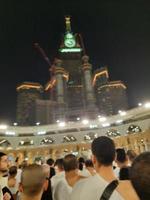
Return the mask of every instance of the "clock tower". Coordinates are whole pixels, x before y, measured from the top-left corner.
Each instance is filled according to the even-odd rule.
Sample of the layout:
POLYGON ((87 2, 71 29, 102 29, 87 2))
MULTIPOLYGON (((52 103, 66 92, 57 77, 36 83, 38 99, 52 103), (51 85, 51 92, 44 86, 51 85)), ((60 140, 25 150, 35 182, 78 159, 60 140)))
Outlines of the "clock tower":
POLYGON ((64 36, 63 36, 59 51, 59 57, 62 61, 62 64, 65 71, 67 71, 69 76, 67 84, 66 96, 68 108, 67 113, 69 119, 73 119, 84 115, 84 107, 85 101, 84 103, 83 84, 82 85, 83 81, 82 60, 82 56, 83 56, 81 44, 80 39, 78 34, 74 34, 71 29, 71 25, 70 18, 68 15, 67 17, 65 17, 66 30, 64 36))

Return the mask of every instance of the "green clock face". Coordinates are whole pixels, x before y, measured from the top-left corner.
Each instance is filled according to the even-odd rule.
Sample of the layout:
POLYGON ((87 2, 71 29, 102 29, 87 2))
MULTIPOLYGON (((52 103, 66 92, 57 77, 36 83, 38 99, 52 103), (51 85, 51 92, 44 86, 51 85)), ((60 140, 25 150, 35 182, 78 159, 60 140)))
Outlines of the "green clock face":
POLYGON ((67 47, 71 48, 75 46, 76 43, 74 38, 66 38, 64 42, 66 47, 67 47))
POLYGON ((74 37, 72 33, 68 32, 67 34, 66 32, 64 43, 66 47, 71 48, 75 46, 76 44, 75 38, 74 37))

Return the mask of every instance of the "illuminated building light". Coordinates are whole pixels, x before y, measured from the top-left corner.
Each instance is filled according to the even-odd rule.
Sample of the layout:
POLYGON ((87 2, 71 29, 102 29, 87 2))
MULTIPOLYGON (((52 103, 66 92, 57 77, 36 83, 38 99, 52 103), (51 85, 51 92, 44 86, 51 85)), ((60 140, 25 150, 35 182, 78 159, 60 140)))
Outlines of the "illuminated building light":
POLYGON ((16 126, 19 124, 15 122, 14 121, 13 125, 16 126))
POLYGON ((36 83, 35 83, 26 82, 22 84, 16 88, 17 90, 24 89, 42 89, 42 86, 40 84, 36 83))
POLYGON ((100 89, 107 87, 124 87, 122 88, 126 89, 126 86, 122 83, 117 83, 113 84, 107 84, 100 87, 100 89))
POLYGON ((91 124, 90 127, 92 129, 97 128, 99 126, 95 124, 91 124))
POLYGON ((77 117, 77 121, 81 120, 80 119, 80 117, 77 117))
POLYGON ((0 143, 1 144, 5 143, 7 140, 1 140, 0 143))
POLYGON ((54 84, 55 86, 56 80, 55 79, 49 82, 48 83, 45 88, 46 91, 49 89, 53 88, 54 84))
POLYGON ((111 125, 109 123, 106 123, 102 124, 102 127, 109 127, 111 125))
POLYGON ((3 124, 0 124, 0 129, 5 130, 9 127, 8 126, 3 124))
POLYGON ((40 126, 40 122, 36 122, 37 127, 39 124, 40 126))
POLYGON ((85 125, 86 125, 90 122, 86 119, 85 119, 81 121, 83 122, 82 123, 85 125))
POLYGON ((150 102, 146 102, 148 103, 145 103, 144 107, 146 108, 150 108, 150 102))
POLYGON ((80 48, 63 48, 58 50, 63 53, 74 52, 81 52, 83 50, 80 48))
POLYGON ((31 140, 30 143, 32 146, 34 144, 33 140, 31 140))
POLYGON ((138 103, 138 106, 142 106, 142 103, 138 103))
POLYGON ((122 111, 119 113, 121 116, 125 116, 127 113, 124 111, 122 111))
POLYGON ((37 132, 38 135, 42 135, 46 134, 46 131, 41 131, 37 132))
POLYGON ((59 122, 58 125, 60 127, 65 127, 66 125, 66 123, 64 122, 59 122))
POLYGON ((116 124, 119 124, 123 122, 123 120, 121 119, 119 120, 118 121, 117 119, 116 124))
POLYGON ((6 130, 5 135, 15 135, 15 132, 11 131, 7 131, 6 130))
POLYGON ((108 72, 109 71, 105 70, 103 71, 102 71, 98 73, 95 74, 93 81, 93 84, 94 86, 97 78, 98 77, 102 75, 106 74, 107 79, 109 77, 108 72))
POLYGON ((20 144, 23 145, 24 143, 24 141, 20 141, 20 144))
POLYGON ((104 122, 108 119, 105 117, 99 117, 99 121, 102 122, 104 122))
POLYGON ((67 74, 63 74, 63 76, 68 82, 69 78, 69 75, 67 74))

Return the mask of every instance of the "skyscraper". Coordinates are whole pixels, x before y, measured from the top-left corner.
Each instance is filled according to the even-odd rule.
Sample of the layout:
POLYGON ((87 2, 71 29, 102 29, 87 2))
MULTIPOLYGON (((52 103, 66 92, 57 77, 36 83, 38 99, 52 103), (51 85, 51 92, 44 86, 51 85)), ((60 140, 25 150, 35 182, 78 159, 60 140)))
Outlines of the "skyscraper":
MULTIPOLYGON (((92 75, 92 66, 89 62, 89 57, 85 53, 83 42, 81 36, 72 32, 70 18, 68 15, 65 19, 66 30, 62 38, 62 41, 58 50, 58 56, 54 60, 50 67, 51 77, 49 81, 44 88, 43 96, 36 97, 31 105, 34 107, 33 112, 33 121, 39 121, 43 124, 52 123, 56 122, 57 120, 61 121, 68 120, 70 121, 75 120, 79 117, 81 118, 85 117, 90 119, 91 118, 96 118, 99 112, 108 115, 116 113, 115 109, 123 109, 127 108, 126 103, 126 95, 123 89, 123 83, 119 82, 118 81, 117 86, 115 82, 110 82, 107 68, 98 69, 92 75)), ((21 111, 26 109, 20 101, 24 101, 20 96, 20 90, 17 89, 18 93, 18 101, 17 106, 21 111)), ((22 116, 22 123, 20 119, 20 124, 28 123, 28 120, 22 116)), ((29 110, 31 109, 27 109, 28 115, 29 117, 29 110)), ((25 97, 29 98, 30 94, 25 97)), ((17 115, 18 120, 20 115, 17 115)))

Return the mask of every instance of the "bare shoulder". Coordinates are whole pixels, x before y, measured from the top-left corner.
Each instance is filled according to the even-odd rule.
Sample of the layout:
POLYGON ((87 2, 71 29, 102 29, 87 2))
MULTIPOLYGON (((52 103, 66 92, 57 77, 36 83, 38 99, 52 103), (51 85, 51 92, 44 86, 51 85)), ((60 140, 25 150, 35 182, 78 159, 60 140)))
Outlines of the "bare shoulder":
POLYGON ((117 190, 125 200, 131 200, 129 199, 134 200, 139 200, 139 199, 130 181, 126 180, 124 181, 119 181, 119 186, 118 184, 117 190))

